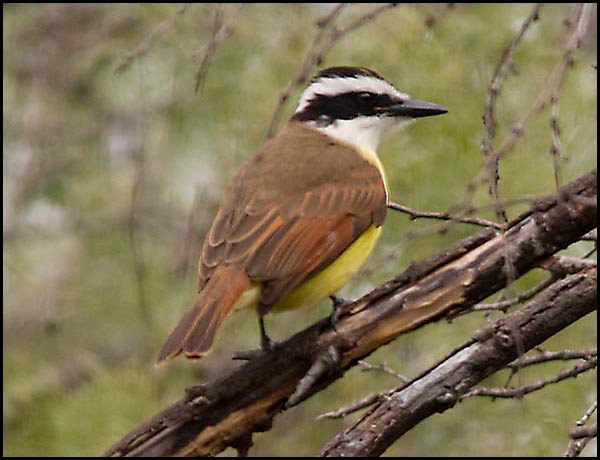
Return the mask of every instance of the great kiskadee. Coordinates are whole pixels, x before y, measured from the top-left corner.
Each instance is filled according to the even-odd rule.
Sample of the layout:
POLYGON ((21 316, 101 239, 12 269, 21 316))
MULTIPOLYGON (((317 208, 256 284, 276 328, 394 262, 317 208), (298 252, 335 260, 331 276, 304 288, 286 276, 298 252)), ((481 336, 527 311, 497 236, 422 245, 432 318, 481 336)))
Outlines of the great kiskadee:
POLYGON ((270 342, 264 330, 263 316, 268 312, 315 305, 341 288, 360 267, 374 247, 386 215, 388 193, 385 172, 375 151, 382 135, 411 119, 447 113, 446 109, 436 104, 415 100, 400 92, 374 71, 363 67, 331 67, 318 73, 303 92, 295 112, 287 126, 262 146, 254 157, 248 160, 230 182, 221 205, 204 242, 199 261, 199 286, 194 305, 181 319, 161 350, 157 363, 161 363, 183 352, 188 358, 199 358, 208 352, 222 322, 234 308, 255 307, 258 313, 263 348, 269 348, 270 342))

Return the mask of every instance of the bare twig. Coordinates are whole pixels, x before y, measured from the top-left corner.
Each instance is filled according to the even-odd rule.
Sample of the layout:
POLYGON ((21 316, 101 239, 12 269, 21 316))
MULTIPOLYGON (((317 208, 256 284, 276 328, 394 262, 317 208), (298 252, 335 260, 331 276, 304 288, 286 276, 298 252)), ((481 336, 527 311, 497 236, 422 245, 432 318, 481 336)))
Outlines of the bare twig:
POLYGON ((227 26, 225 26, 224 13, 224 4, 218 4, 214 13, 213 25, 208 43, 204 48, 200 62, 200 66, 195 75, 195 92, 201 91, 208 72, 209 66, 219 45, 234 33, 235 28, 231 23, 236 19, 239 14, 248 4, 242 4, 232 16, 227 26))
POLYGON ((433 12, 429 11, 425 19, 425 23, 426 27, 430 28, 430 29, 434 27, 440 20, 444 16, 451 11, 456 9, 458 5, 455 3, 446 3, 444 8, 440 8, 438 5, 434 5, 433 12))
POLYGON ((330 23, 332 23, 339 14, 343 8, 344 8, 348 5, 344 3, 339 3, 327 14, 322 17, 315 22, 316 26, 321 29, 328 27, 330 23))
MULTIPOLYGON (((334 411, 323 413, 316 417, 316 420, 329 419, 336 419, 341 418, 379 402, 386 397, 386 393, 373 393, 347 406, 344 406, 334 411)), ((364 360, 359 360, 358 364, 362 367, 362 371, 376 371, 383 372, 394 377, 403 383, 407 383, 411 380, 398 373, 385 364, 371 364, 364 360)))
MULTIPOLYGON (((521 27, 508 46, 504 51, 497 67, 489 89, 488 97, 483 117, 483 121, 486 131, 482 144, 483 151, 486 158, 485 165, 485 169, 488 175, 489 193, 494 200, 498 200, 498 187, 499 175, 498 170, 499 156, 496 152, 493 146, 493 142, 496 135, 496 127, 497 123, 495 111, 497 98, 501 89, 505 78, 509 70, 513 64, 513 57, 527 30, 530 28, 531 24, 539 19, 539 14, 542 4, 536 4, 533 10, 523 23, 521 27)), ((505 212, 499 204, 495 213, 505 222, 508 220, 505 212)))
POLYGON ((522 356, 506 366, 514 370, 519 370, 525 367, 538 364, 545 363, 550 361, 582 359, 587 360, 597 356, 597 349, 591 349, 587 350, 576 350, 548 351, 544 351, 531 355, 522 356))
POLYGON ((575 365, 571 368, 561 372, 557 375, 551 378, 538 381, 532 384, 520 387, 478 387, 466 393, 460 397, 460 400, 475 396, 481 396, 497 398, 519 398, 530 393, 541 389, 550 384, 554 384, 571 377, 575 377, 596 367, 597 365, 597 356, 593 356, 586 360, 575 365))
POLYGON ((138 143, 131 153, 133 164, 133 183, 131 191, 131 197, 127 222, 129 242, 131 252, 133 269, 137 291, 137 297, 138 305, 142 319, 146 324, 149 330, 153 329, 153 324, 151 312, 146 293, 146 263, 143 256, 142 251, 141 235, 139 221, 139 210, 143 202, 145 189, 144 188, 148 167, 147 162, 147 148, 145 144, 148 128, 148 121, 146 103, 146 99, 142 96, 142 110, 139 116, 139 139, 138 143))
POLYGON ((362 371, 378 371, 383 372, 394 377, 402 382, 407 382, 410 380, 401 374, 390 368, 386 363, 376 364, 372 364, 363 360, 358 361, 358 363, 362 368, 362 371))
POLYGON ((531 299, 557 281, 555 277, 549 277, 547 279, 530 289, 513 298, 502 301, 476 304, 466 310, 457 312, 450 312, 446 318, 450 320, 468 313, 479 311, 490 311, 499 310, 505 312, 510 307, 522 303, 531 299))
POLYGON ((453 215, 447 212, 428 212, 418 211, 395 202, 388 202, 388 208, 408 214, 411 220, 419 218, 428 218, 448 221, 452 221, 471 224, 484 227, 489 227, 497 229, 502 229, 504 225, 491 221, 476 217, 463 216, 453 215))
MULTIPOLYGON (((496 228, 500 230, 506 228, 506 224, 500 224, 485 219, 473 218, 477 220, 471 221, 471 216, 460 216, 448 213, 422 212, 391 201, 390 208, 408 213, 412 220, 413 213, 416 218, 432 218, 438 220, 443 220, 448 223, 442 224, 438 224, 423 228, 409 231, 403 234, 393 248, 384 255, 382 259, 384 261, 396 260, 401 257, 404 250, 410 245, 413 240, 435 234, 444 234, 451 230, 456 223, 468 223, 483 227, 496 228), (446 220, 445 215, 451 217, 446 220)), ((531 204, 535 202, 536 197, 526 195, 521 197, 513 199, 500 199, 499 201, 505 209, 510 206, 514 206, 526 204, 531 204)), ((495 208, 495 204, 490 204, 477 207, 471 207, 464 210, 468 214, 485 211, 495 208)), ((581 240, 590 241, 596 241, 596 228, 580 238, 581 240)), ((362 277, 371 273, 372 269, 368 267, 363 267, 359 273, 362 277)), ((579 259, 587 259, 595 250, 590 251, 592 252, 579 259)), ((483 305, 476 308, 479 310, 487 310, 483 305)), ((557 264, 557 273, 563 272, 557 264)), ((586 266, 589 263, 583 262, 586 266)), ((497 308, 502 310, 502 307, 497 308)))
POLYGON ((505 312, 508 308, 531 299, 555 282, 560 277, 580 271, 584 269, 597 266, 596 260, 566 256, 552 256, 541 262, 538 266, 548 270, 553 274, 550 277, 528 290, 515 297, 505 300, 495 302, 481 303, 474 305, 468 309, 457 313, 451 312, 446 319, 451 320, 459 316, 473 312, 480 311, 492 311, 497 310, 505 312))
POLYGON ((575 440, 573 439, 570 440, 566 451, 563 456, 568 457, 574 457, 579 456, 586 446, 594 437, 583 437, 585 438, 575 440))
POLYGON ((329 47, 325 48, 327 52, 332 47, 335 42, 344 36, 373 20, 382 13, 390 9, 397 7, 400 3, 386 3, 375 8, 361 16, 345 27, 340 29, 336 28, 332 29, 331 36, 329 39, 329 47))
POLYGON ((590 440, 597 436, 597 424, 587 427, 585 426, 591 416, 597 409, 597 401, 594 401, 581 418, 576 423, 576 427, 570 430, 570 438, 566 452, 562 455, 568 457, 574 457, 580 454, 590 440))
POLYGON ((559 115, 559 89, 561 85, 557 85, 551 99, 552 112, 551 113, 551 122, 550 120, 552 135, 552 143, 550 149, 550 153, 552 154, 554 167, 555 183, 556 187, 561 186, 560 162, 566 158, 560 138, 559 115))
POLYGON ((552 135, 552 141, 550 149, 553 158, 555 181, 556 187, 561 186, 560 162, 566 158, 566 155, 560 139, 559 114, 559 99, 561 90, 567 74, 567 69, 572 67, 574 63, 573 54, 581 45, 587 29, 592 4, 588 4, 579 3, 574 6, 572 15, 573 19, 569 18, 564 23, 572 30, 566 41, 566 50, 561 61, 555 85, 550 97, 550 101, 552 109, 550 122, 552 135))
POLYGON ((178 16, 182 15, 186 11, 190 4, 184 4, 178 8, 175 14, 160 22, 157 27, 150 32, 133 50, 125 54, 120 60, 119 64, 115 67, 114 71, 116 75, 123 73, 136 60, 146 55, 158 40, 172 25, 178 16))
POLYGON ((578 439, 596 437, 597 435, 597 425, 595 422, 593 425, 587 426, 582 426, 573 428, 570 432, 570 437, 575 440, 578 439))
POLYGON ((580 420, 577 421, 577 426, 580 426, 586 424, 589 419, 594 412, 596 412, 597 408, 597 401, 594 401, 594 402, 586 411, 580 420))
POLYGON ((550 271, 555 277, 559 277, 582 270, 586 268, 597 266, 597 261, 591 259, 568 256, 552 256, 539 264, 540 267, 550 271))
POLYGON ((320 62, 317 62, 317 51, 324 37, 330 28, 332 28, 335 21, 341 12, 348 4, 341 3, 336 6, 331 11, 316 22, 318 29, 317 33, 296 75, 288 84, 279 97, 279 101, 271 119, 267 132, 266 138, 270 138, 274 135, 284 109, 293 90, 299 87, 305 83, 314 69, 320 62))
POLYGON ((493 372, 504 367, 519 356, 520 348, 528 350, 546 340, 553 331, 558 331, 550 322, 566 319, 565 315, 570 315, 580 308, 589 313, 595 309, 596 295, 596 269, 591 269, 585 272, 571 275, 555 285, 546 293, 522 308, 482 328, 469 340, 407 384, 386 394, 386 398, 375 403, 360 419, 330 441, 320 452, 320 456, 379 456, 400 437, 430 415, 447 410, 463 399, 462 395, 493 372), (586 291, 586 298, 580 295, 586 291))
MULTIPOLYGON (((566 49, 560 60, 550 72, 542 88, 530 107, 520 119, 509 128, 508 135, 500 146, 494 150, 492 143, 495 137, 497 126, 494 107, 496 103, 497 96, 496 92, 498 81, 494 78, 490 87, 490 91, 484 114, 484 123, 486 127, 486 135, 483 142, 484 152, 490 152, 477 175, 470 181, 460 202, 450 208, 450 212, 457 212, 471 207, 470 203, 478 187, 483 183, 497 180, 496 163, 512 151, 518 140, 523 137, 526 126, 535 114, 543 110, 551 100, 552 96, 556 96, 568 69, 573 66, 575 50, 580 46, 588 24, 592 7, 587 4, 576 4, 566 23, 571 26, 571 32, 566 39, 566 49)), ((496 209, 504 209, 503 201, 495 200, 496 209)), ((510 53, 510 44, 503 57, 510 53)), ((502 68, 501 63, 496 69, 502 68)))
POLYGON ((134 274, 137 291, 138 303, 142 319, 146 322, 147 326, 151 328, 152 324, 150 314, 150 310, 147 299, 145 285, 146 267, 141 250, 140 243, 139 227, 137 221, 137 211, 142 194, 144 163, 144 154, 140 151, 139 159, 136 162, 136 169, 134 183, 132 189, 128 220, 128 233, 134 274))
POLYGON ((581 8, 580 13, 576 15, 578 19, 575 29, 578 33, 574 35, 572 33, 567 40, 567 48, 561 59, 551 71, 547 78, 545 83, 537 98, 526 113, 517 123, 512 126, 510 131, 511 135, 497 150, 497 154, 501 159, 513 148, 518 139, 522 137, 526 125, 533 115, 545 107, 554 93, 554 89, 561 86, 564 79, 566 71, 573 65, 573 54, 576 48, 572 48, 575 44, 579 45, 581 41, 582 35, 585 31, 585 27, 590 12, 585 8, 585 16, 582 4, 577 4, 574 8, 581 8))
POLYGON ((342 418, 350 414, 370 406, 380 401, 383 395, 379 393, 373 393, 358 401, 347 406, 342 407, 334 411, 324 413, 317 416, 315 420, 330 419, 337 419, 342 418))

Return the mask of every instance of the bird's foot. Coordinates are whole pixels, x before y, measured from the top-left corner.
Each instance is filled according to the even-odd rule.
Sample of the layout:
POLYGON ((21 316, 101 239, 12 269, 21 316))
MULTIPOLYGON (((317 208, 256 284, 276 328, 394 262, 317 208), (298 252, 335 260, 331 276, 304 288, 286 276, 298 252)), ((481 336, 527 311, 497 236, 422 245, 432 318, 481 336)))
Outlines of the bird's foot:
POLYGON ((233 353, 232 358, 234 360, 244 360, 248 361, 265 355, 269 353, 275 349, 280 343, 273 341, 269 339, 269 340, 261 344, 261 348, 257 349, 244 350, 238 351, 233 353))
POLYGON ((271 339, 269 337, 266 333, 263 317, 259 315, 259 322, 261 337, 261 349, 246 350, 235 352, 232 357, 232 359, 237 360, 250 360, 264 355, 274 350, 279 344, 271 339))

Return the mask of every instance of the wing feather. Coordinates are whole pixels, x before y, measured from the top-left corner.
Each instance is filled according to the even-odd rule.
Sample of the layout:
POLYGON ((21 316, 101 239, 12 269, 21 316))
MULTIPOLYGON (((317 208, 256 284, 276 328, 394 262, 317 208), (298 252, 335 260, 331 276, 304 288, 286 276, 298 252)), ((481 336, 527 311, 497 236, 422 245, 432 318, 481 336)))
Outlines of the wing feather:
POLYGON ((387 201, 385 187, 382 177, 374 167, 354 174, 350 172, 345 181, 322 185, 289 197, 279 197, 269 200, 258 198, 240 210, 220 210, 203 246, 199 267, 200 288, 206 283, 216 266, 233 264, 241 266, 252 280, 262 282, 261 309, 264 313, 281 298, 303 282, 315 275, 334 260, 358 238, 371 225, 379 226, 383 222, 387 201))

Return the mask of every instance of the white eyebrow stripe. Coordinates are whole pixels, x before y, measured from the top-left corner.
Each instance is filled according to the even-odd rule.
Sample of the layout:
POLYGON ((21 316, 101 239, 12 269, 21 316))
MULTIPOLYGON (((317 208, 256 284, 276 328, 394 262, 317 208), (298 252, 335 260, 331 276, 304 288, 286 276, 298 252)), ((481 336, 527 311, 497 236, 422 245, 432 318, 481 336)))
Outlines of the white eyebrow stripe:
POLYGON ((388 94, 391 96, 406 99, 410 98, 407 94, 399 92, 390 84, 384 80, 368 76, 361 76, 359 77, 335 77, 321 78, 307 87, 302 94, 295 113, 300 112, 306 108, 314 97, 318 95, 333 96, 351 92, 370 92, 378 94, 388 94))

